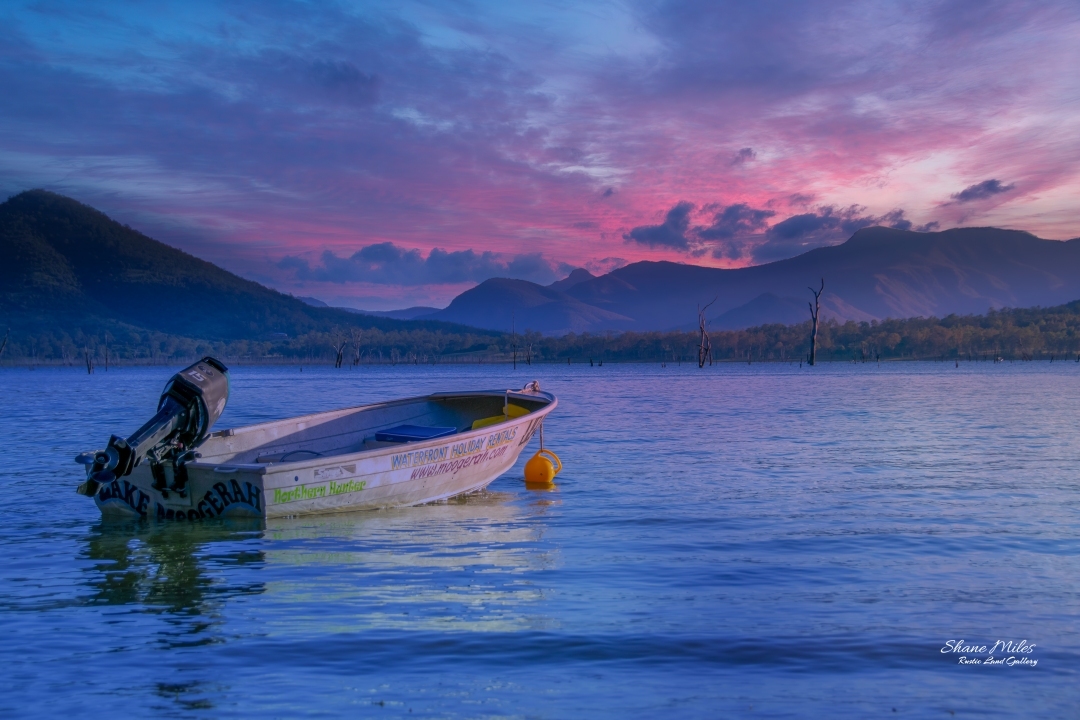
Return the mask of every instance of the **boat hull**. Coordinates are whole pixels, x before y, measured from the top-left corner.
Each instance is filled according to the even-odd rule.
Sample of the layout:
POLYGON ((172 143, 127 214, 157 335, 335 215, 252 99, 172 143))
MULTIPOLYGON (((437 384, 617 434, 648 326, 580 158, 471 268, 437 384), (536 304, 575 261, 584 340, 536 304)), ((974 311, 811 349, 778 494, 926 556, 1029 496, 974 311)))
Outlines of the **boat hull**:
MULTIPOLYGON (((511 468, 557 402, 545 393, 546 403, 529 414, 476 430, 469 430, 447 437, 296 462, 262 463, 201 461, 187 465, 188 478, 184 494, 155 489, 151 473, 145 465, 135 468, 132 474, 104 486, 94 498, 104 517, 188 521, 219 517, 284 517, 408 506, 434 502, 482 489, 511 468)), ((274 424, 218 433, 220 445, 245 432, 273 434, 274 424)), ((318 425, 320 414, 301 419, 308 423, 318 425)), ((167 470, 168 479, 172 485, 172 470, 167 470)))

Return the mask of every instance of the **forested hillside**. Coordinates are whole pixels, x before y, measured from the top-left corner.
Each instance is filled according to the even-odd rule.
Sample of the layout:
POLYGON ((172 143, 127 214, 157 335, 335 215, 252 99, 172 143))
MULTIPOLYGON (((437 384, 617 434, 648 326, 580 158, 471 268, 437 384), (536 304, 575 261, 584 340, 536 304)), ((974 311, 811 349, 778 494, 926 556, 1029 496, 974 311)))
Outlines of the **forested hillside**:
MULTIPOLYGON (((1071 357, 1075 360, 1080 352, 1080 301, 1057 307, 992 311, 983 315, 842 323, 827 320, 819 327, 818 361, 900 360, 904 359, 1031 360, 1071 357)), ((662 333, 628 333, 605 335, 570 335, 560 338, 529 337, 535 357, 564 361, 568 357, 579 360, 696 362, 700 335, 696 332, 662 333)), ((713 361, 803 361, 809 351, 810 321, 794 325, 768 325, 737 331, 710 331, 713 361)))
MULTIPOLYGON (((87 352, 102 364, 107 341, 112 363, 176 362, 209 353, 245 362, 284 362, 335 363, 336 349, 343 345, 344 364, 393 363, 514 362, 524 363, 653 362, 695 362, 700 338, 697 332, 574 334, 553 338, 534 332, 486 336, 469 333, 456 334, 417 329, 402 331, 380 330, 313 332, 297 337, 262 340, 208 341, 121 328, 114 334, 69 334, 56 330, 31 333, 11 331, 5 351, 0 354, 2 364, 52 363, 81 364, 87 352)), ((1080 305, 1080 301, 1057 307, 993 311, 984 315, 863 322, 824 321, 818 332, 818 361, 909 360, 913 359, 1022 360, 1076 359, 1080 353, 1080 305)), ((809 351, 810 322, 794 325, 768 325, 746 330, 710 332, 713 362, 801 362, 809 351)))

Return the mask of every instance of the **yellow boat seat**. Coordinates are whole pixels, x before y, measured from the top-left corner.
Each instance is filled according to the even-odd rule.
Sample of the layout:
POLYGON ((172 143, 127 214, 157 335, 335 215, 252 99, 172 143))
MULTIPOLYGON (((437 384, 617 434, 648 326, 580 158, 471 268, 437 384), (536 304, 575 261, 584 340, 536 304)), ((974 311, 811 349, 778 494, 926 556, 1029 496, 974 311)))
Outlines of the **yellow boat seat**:
POLYGON ((506 414, 502 414, 486 418, 479 419, 473 422, 471 429, 475 430, 529 414, 530 411, 522 407, 509 403, 506 407, 506 414))

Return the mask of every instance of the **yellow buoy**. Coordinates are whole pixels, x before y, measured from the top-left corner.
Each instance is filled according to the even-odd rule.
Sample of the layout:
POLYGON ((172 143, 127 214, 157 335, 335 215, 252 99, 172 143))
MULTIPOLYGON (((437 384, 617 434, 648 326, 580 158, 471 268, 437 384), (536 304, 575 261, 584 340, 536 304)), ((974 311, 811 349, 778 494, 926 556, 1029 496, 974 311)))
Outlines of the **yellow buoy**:
POLYGON ((542 447, 525 465, 525 478, 526 486, 545 487, 551 486, 555 477, 562 469, 561 461, 555 453, 542 447))

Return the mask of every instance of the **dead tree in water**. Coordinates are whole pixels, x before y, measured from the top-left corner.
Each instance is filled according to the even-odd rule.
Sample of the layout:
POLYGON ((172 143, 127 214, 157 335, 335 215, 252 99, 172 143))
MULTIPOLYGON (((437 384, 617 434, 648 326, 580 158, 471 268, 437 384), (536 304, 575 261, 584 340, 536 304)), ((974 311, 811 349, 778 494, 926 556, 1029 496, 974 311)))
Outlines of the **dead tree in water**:
POLYGON ((821 288, 816 291, 811 287, 808 287, 815 297, 814 303, 809 303, 812 319, 811 347, 808 362, 810 366, 816 365, 816 344, 818 331, 820 304, 820 297, 823 291, 824 285, 824 281, 822 277, 821 284, 821 288))
POLYGON ((352 362, 352 366, 354 367, 359 365, 361 360, 361 343, 362 331, 359 332, 353 331, 353 342, 355 349, 355 353, 352 362))
POLYGON ((94 366, 93 357, 90 350, 88 346, 84 346, 84 358, 88 374, 92 374, 94 371, 94 366))
MULTIPOLYGON (((0 357, 2 357, 8 343, 9 338, 10 334, 10 329, 9 327, 1 344, 0 345, 0 357)), ((1077 357, 1080 358, 1080 355, 1077 357)))
POLYGON ((334 367, 337 369, 341 368, 343 361, 343 353, 347 343, 347 341, 343 341, 337 346, 331 345, 332 349, 334 349, 336 354, 335 363, 334 367))
POLYGON ((710 365, 712 364, 711 351, 711 341, 706 329, 706 325, 705 310, 715 302, 717 298, 713 297, 715 299, 703 307, 699 307, 698 314, 699 332, 700 332, 698 357, 699 369, 704 367, 706 360, 708 360, 710 365))

